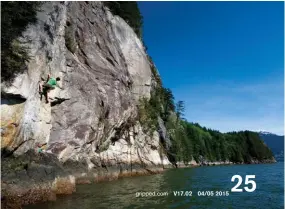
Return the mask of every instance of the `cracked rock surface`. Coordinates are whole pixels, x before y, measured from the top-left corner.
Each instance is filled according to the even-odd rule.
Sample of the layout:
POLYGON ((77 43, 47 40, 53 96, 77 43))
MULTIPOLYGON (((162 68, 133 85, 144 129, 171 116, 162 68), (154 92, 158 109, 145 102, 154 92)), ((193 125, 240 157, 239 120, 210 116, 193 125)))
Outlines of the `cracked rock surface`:
POLYGON ((138 164, 144 166, 158 166, 170 164, 167 158, 160 148, 160 141, 166 138, 165 127, 160 120, 160 133, 156 132, 152 135, 144 133, 137 119, 137 110, 136 105, 140 97, 150 97, 151 85, 153 81, 149 62, 142 43, 128 24, 118 16, 113 16, 110 11, 99 2, 46 2, 37 16, 39 23, 30 26, 23 34, 25 40, 32 40, 29 44, 32 59, 28 64, 27 72, 17 76, 13 84, 9 87, 2 83, 2 90, 5 94, 1 101, 1 111, 2 117, 1 124, 2 148, 14 149, 14 155, 20 155, 36 148, 37 143, 46 144, 46 152, 51 154, 63 163, 68 161, 85 162, 88 169, 105 166, 138 164), (53 77, 61 77, 59 84, 63 89, 56 88, 48 95, 53 99, 51 104, 46 104, 44 100, 40 100, 38 89, 42 77, 46 78, 49 73, 53 77))

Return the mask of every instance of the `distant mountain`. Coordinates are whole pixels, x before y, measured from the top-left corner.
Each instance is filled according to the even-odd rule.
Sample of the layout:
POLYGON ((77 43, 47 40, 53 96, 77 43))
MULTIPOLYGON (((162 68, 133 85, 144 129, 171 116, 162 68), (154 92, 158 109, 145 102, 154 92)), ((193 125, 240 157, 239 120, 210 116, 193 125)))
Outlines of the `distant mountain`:
POLYGON ((265 143, 272 151, 274 155, 276 160, 279 161, 283 161, 284 159, 284 136, 277 135, 269 132, 267 132, 261 131, 263 132, 259 132, 260 137, 262 138, 265 143))

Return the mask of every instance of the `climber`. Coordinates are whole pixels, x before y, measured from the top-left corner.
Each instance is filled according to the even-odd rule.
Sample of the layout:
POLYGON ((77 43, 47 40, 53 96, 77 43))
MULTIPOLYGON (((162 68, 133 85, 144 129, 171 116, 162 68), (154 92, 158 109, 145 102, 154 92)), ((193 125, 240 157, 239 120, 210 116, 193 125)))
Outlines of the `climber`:
POLYGON ((59 77, 55 78, 50 77, 50 74, 48 74, 48 77, 46 81, 43 85, 39 85, 39 91, 41 95, 41 99, 42 99, 42 95, 44 95, 46 100, 46 103, 49 103, 48 96, 49 91, 55 89, 56 86, 61 89, 63 89, 58 85, 57 81, 60 81, 60 78, 59 77))
POLYGON ((46 147, 47 143, 42 144, 38 143, 36 143, 37 153, 40 153, 45 152, 46 147))

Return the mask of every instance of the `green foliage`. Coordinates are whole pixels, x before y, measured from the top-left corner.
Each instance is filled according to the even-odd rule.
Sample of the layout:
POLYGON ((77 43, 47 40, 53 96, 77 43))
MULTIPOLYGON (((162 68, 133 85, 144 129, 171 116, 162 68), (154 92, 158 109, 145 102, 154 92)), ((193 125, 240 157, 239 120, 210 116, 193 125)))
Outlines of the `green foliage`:
POLYGON ((1 64, 2 69, 1 80, 3 81, 7 81, 12 82, 15 76, 19 73, 23 72, 26 68, 25 62, 27 62, 30 60, 30 56, 28 54, 28 48, 22 45, 19 41, 15 39, 11 42, 10 46, 7 50, 3 50, 1 56, 1 64))
POLYGON ((161 93, 161 99, 163 107, 162 119, 166 122, 171 114, 171 113, 175 111, 175 107, 174 98, 173 94, 171 90, 167 88, 162 88, 160 89, 161 93))
POLYGON ((114 15, 117 15, 124 19, 133 29, 138 36, 138 37, 142 38, 142 32, 143 18, 140 12, 138 7, 137 2, 133 1, 117 1, 119 2, 114 1, 110 1, 108 2, 104 2, 104 3, 111 11, 114 15))
POLYGON ((178 101, 176 105, 176 111, 177 117, 177 121, 183 118, 180 117, 184 116, 185 106, 184 101, 178 101))
POLYGON ((186 121, 180 121, 183 125, 184 131, 176 131, 176 136, 174 139, 176 145, 179 145, 176 149, 176 154, 179 160, 187 161, 193 157, 197 161, 199 161, 201 156, 210 161, 225 161, 227 160, 238 163, 249 163, 254 160, 262 161, 266 159, 271 159, 273 155, 271 151, 262 141, 259 137, 258 133, 247 131, 234 132, 230 133, 223 134, 217 131, 212 130, 203 128, 198 124, 190 123, 186 121))
POLYGON ((149 63, 150 61, 150 66, 152 73, 152 74, 154 78, 154 79, 158 85, 160 87, 164 86, 162 84, 162 82, 157 69, 152 59, 149 55, 147 55, 148 57, 149 63))
POLYGON ((145 131, 150 131, 151 133, 156 130, 157 130, 158 126, 158 117, 160 117, 166 122, 172 113, 172 116, 175 111, 174 97, 170 89, 164 88, 160 86, 155 87, 151 92, 151 96, 149 100, 145 98, 141 98, 139 102, 138 109, 138 114, 139 120, 143 126, 145 131))
POLYGON ((36 15, 42 3, 40 2, 18 2, 14 1, 12 2, 2 2, 1 5, 1 64, 2 72, 1 77, 1 81, 7 81, 12 82, 15 77, 18 73, 22 73, 26 68, 25 62, 29 61, 28 48, 23 45, 18 39, 29 25, 37 22, 36 15))
POLYGON ((140 99, 138 107, 138 118, 143 128, 144 132, 148 132, 152 133, 156 130, 158 126, 158 122, 157 117, 158 117, 158 113, 156 110, 157 107, 152 104, 151 99, 149 102, 147 98, 143 98, 141 99, 140 99))
POLYGON ((172 142, 172 146, 168 153, 170 158, 175 162, 179 161, 188 162, 194 159, 198 162, 201 162, 201 157, 209 161, 228 161, 243 163, 249 163, 253 160, 261 161, 267 159, 271 159, 273 155, 271 151, 262 141, 257 133, 248 131, 234 132, 223 134, 218 131, 212 130, 201 126, 197 123, 190 123, 183 119, 185 108, 184 101, 178 101, 174 106, 174 97, 170 89, 168 89, 161 87, 156 90, 154 95, 155 101, 161 105, 156 107, 162 107, 155 110, 164 120, 168 134, 172 142))

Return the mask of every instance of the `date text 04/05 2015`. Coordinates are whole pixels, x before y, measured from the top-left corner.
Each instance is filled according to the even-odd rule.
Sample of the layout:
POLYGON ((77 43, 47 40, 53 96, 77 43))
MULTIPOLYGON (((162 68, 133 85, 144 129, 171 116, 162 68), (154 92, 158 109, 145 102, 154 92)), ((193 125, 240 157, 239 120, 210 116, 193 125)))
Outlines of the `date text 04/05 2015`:
MULTIPOLYGON (((195 192, 194 195, 201 196, 229 196, 229 191, 197 191, 199 192, 195 192)), ((172 191, 173 195, 178 197, 181 196, 187 197, 188 195, 189 197, 193 196, 193 192, 191 191, 172 191)))

